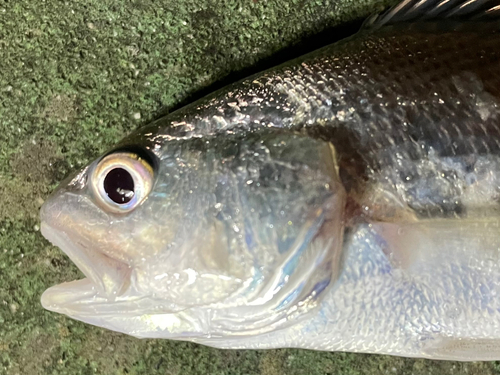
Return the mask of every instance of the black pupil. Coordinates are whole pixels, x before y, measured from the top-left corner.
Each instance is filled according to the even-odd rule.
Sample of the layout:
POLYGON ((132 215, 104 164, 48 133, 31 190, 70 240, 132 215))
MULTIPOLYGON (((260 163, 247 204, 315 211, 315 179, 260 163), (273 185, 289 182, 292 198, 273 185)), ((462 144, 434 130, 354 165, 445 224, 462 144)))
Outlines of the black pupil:
POLYGON ((134 182, 132 177, 129 172, 124 169, 120 168, 116 168, 109 171, 104 180, 104 189, 109 198, 113 201, 118 204, 124 204, 129 202, 133 198, 134 194, 134 182))

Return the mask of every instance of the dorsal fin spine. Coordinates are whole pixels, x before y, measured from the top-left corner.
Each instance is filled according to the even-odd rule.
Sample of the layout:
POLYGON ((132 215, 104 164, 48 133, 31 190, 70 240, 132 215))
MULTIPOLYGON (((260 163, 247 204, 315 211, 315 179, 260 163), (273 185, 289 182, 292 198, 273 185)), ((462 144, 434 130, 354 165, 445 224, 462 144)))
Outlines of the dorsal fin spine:
POLYGON ((385 12, 371 16, 363 25, 363 29, 377 29, 385 25, 390 25, 405 22, 409 22, 437 20, 478 20, 485 19, 489 20, 496 19, 500 21, 500 0, 402 0, 401 2, 390 8, 385 12))

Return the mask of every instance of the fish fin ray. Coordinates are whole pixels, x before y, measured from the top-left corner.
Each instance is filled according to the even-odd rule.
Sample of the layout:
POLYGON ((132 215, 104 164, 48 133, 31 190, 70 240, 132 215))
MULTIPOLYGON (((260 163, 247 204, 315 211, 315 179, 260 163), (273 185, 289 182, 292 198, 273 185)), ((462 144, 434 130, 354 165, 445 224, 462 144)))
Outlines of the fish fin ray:
POLYGON ((375 231, 380 235, 384 242, 384 252, 394 267, 409 271, 418 269, 419 265, 426 264, 440 263, 450 258, 463 260, 464 264, 470 264, 473 260, 484 265, 491 261, 495 265, 500 259, 500 217, 491 217, 483 219, 432 219, 406 223, 375 222, 371 224, 375 231))
MULTIPOLYGON (((382 13, 375 14, 368 18, 363 25, 362 29, 367 30, 376 30, 384 26, 405 23, 413 23, 419 21, 434 21, 439 20, 462 21, 495 20, 500 21, 500 0, 403 0, 382 13)), ((497 28, 500 29, 499 24, 497 28)))

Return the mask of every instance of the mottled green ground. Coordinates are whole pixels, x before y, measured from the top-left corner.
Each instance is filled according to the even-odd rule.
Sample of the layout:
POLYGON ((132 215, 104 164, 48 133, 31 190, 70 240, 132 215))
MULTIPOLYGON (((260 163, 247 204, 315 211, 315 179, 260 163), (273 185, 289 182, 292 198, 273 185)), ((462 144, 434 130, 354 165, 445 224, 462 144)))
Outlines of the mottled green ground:
POLYGON ((386 0, 300 0, 278 1, 252 0, 139 0, 135 1, 83 0, 64 1, 50 0, 5 0, 0 3, 0 374, 7 374, 290 374, 372 374, 385 373, 416 374, 500 374, 500 363, 459 363, 404 359, 384 356, 316 352, 299 350, 247 351, 222 351, 187 343, 135 339, 86 325, 43 310, 38 302, 42 291, 54 284, 80 277, 79 272, 60 251, 43 239, 38 229, 38 210, 45 197, 68 172, 82 166, 112 145, 126 133, 197 95, 234 72, 244 75, 248 68, 264 66, 336 37, 337 31, 329 29, 334 25, 365 16, 386 0), (320 33, 322 40, 306 39, 320 33))

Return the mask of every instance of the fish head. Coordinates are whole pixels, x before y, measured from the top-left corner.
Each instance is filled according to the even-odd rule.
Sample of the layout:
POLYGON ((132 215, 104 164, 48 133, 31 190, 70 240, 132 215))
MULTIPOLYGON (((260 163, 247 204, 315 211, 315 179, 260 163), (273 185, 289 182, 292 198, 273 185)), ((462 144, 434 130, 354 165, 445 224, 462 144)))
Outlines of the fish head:
POLYGON ((46 308, 92 324, 141 337, 195 338, 199 340, 216 335, 222 337, 274 330, 313 310, 338 273, 342 243, 345 196, 335 163, 335 152, 330 143, 303 135, 278 131, 262 131, 241 136, 237 134, 208 138, 170 139, 159 147, 148 149, 130 145, 106 154, 63 183, 44 204, 41 211, 43 235, 66 253, 85 275, 86 279, 62 284, 48 289, 41 298, 46 308))

